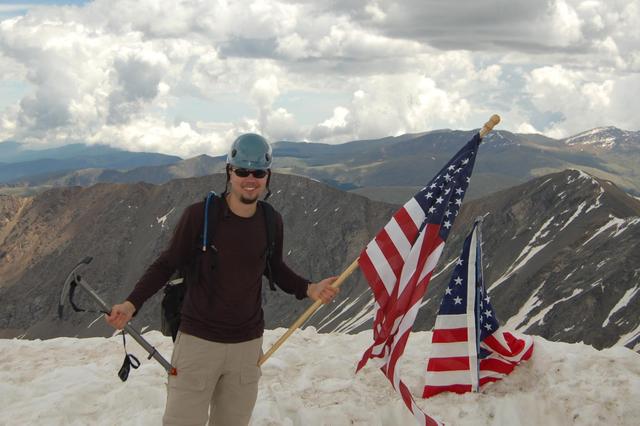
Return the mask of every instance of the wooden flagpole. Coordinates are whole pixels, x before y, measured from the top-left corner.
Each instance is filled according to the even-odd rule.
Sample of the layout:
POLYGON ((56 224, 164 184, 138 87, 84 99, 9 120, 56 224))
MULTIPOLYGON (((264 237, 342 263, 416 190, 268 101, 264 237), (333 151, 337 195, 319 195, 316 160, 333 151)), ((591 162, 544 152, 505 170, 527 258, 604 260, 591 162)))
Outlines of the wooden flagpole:
MULTIPOLYGON (((322 300, 317 300, 314 304, 309 307, 294 323, 284 335, 278 339, 275 343, 260 359, 257 366, 260 366, 283 344, 286 339, 310 317, 322 304, 322 300)), ((343 283, 358 267, 358 259, 356 259, 331 285, 331 287, 336 288, 340 287, 343 283)))
MULTIPOLYGON (((260 366, 283 344, 285 340, 289 338, 291 334, 301 326, 322 304, 322 300, 317 300, 299 317, 283 336, 278 339, 274 344, 258 361, 258 366, 260 366)), ((358 267, 358 259, 355 259, 331 285, 334 288, 339 288, 344 282, 358 267)), ((480 131, 480 137, 483 137, 491 131, 500 121, 500 117, 497 115, 493 115, 484 125, 480 131)))

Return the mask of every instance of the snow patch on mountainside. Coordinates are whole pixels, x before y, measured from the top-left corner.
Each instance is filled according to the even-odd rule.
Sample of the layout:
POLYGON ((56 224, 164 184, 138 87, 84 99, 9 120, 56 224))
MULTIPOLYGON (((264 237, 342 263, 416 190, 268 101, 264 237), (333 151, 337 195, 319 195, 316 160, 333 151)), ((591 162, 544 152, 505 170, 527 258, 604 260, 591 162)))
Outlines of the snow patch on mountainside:
POLYGON ((533 292, 529 299, 520 307, 519 311, 515 315, 508 319, 504 326, 507 329, 522 330, 521 326, 532 311, 543 303, 543 302, 539 296, 539 292, 547 281, 543 281, 533 292))
POLYGON ((612 148, 616 142, 616 137, 610 133, 611 131, 616 129, 612 127, 599 127, 601 128, 596 128, 565 139, 565 144, 570 146, 577 145, 597 145, 604 148, 612 148))
POLYGON ((640 290, 640 286, 635 286, 635 287, 628 289, 623 296, 618 302, 612 309, 602 325, 604 328, 608 325, 611 318, 614 314, 623 308, 627 306, 627 305, 640 290))
POLYGON ((546 221, 531 239, 522 251, 512 266, 499 278, 490 285, 489 291, 494 289, 510 277, 519 269, 523 266, 549 243, 550 241, 536 246, 534 244, 539 237, 544 238, 549 232, 542 233, 556 217, 553 216, 546 221))

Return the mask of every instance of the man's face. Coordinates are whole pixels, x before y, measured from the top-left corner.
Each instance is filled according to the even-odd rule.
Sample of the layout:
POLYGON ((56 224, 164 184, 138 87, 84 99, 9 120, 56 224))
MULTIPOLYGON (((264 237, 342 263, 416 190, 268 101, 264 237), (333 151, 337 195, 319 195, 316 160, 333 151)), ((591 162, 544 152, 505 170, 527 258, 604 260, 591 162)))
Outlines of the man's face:
POLYGON ((265 189, 268 175, 268 171, 237 168, 230 165, 230 174, 231 194, 245 204, 251 204, 256 202, 265 189))

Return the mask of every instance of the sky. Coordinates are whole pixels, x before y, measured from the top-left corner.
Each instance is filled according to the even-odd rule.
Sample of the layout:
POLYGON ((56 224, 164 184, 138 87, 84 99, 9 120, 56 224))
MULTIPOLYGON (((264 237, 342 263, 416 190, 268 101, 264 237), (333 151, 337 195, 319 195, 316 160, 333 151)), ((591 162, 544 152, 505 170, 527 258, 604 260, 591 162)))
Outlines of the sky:
POLYGON ((495 113, 503 117, 499 129, 563 138, 599 126, 615 126, 625 130, 640 130, 640 116, 636 113, 640 91, 640 3, 636 0, 459 0, 451 3, 438 0, 249 0, 171 1, 149 0, 37 1, 22 2, 0 1, 0 140, 16 140, 36 149, 76 142, 103 143, 135 151, 152 151, 188 157, 201 154, 224 154, 235 137, 243 132, 259 132, 273 141, 284 140, 338 143, 440 129, 475 129, 495 113))
MULTIPOLYGON (((489 426, 496 425, 527 426, 602 425, 635 426, 640 415, 640 355, 621 346, 598 351, 591 346, 548 341, 535 336, 533 356, 500 382, 483 386, 478 393, 461 395, 444 393, 425 400, 420 397, 424 383, 423 373, 431 339, 429 332, 417 332, 410 337, 405 355, 400 363, 401 374, 419 406, 427 413, 448 425, 465 426, 489 426)), ((1 366, 0 371, 0 424, 77 425, 157 425, 161 423, 166 395, 166 376, 161 366, 147 356, 132 338, 127 339, 127 347, 142 363, 139 369, 131 371, 127 382, 121 382, 116 375, 124 356, 121 336, 108 338, 60 338, 42 341, 36 340, 0 339, 1 366)), ((372 339, 371 331, 357 334, 319 334, 312 327, 297 331, 263 364, 258 397, 249 426, 381 426, 416 425, 414 419, 381 371, 368 365, 355 375, 356 363, 372 339)), ((171 340, 155 331, 144 335, 168 359, 172 349, 171 340)), ((263 347, 270 347, 286 330, 266 330, 263 347)))

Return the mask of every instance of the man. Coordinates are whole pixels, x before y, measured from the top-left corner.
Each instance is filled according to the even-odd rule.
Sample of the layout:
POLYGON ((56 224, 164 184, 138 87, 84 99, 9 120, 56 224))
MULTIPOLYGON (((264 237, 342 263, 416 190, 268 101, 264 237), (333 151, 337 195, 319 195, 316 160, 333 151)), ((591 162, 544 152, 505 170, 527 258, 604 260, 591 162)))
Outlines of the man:
MULTIPOLYGON (((258 360, 261 355, 264 324, 261 296, 262 277, 266 266, 267 231, 259 197, 268 190, 271 174, 272 152, 269 143, 258 134, 245 134, 235 140, 227 157, 227 190, 213 201, 218 212, 214 226, 215 232, 208 250, 200 253, 201 259, 197 282, 188 285, 181 313, 181 321, 171 361, 179 374, 168 378, 167 402, 163 419, 163 425, 209 425, 222 426, 247 425, 256 401, 260 371, 258 360)), ((161 288, 174 272, 192 262, 197 252, 204 221, 204 201, 187 207, 175 229, 170 245, 147 270, 125 302, 113 306, 107 322, 117 329, 123 328, 145 301, 161 288)), ((327 303, 334 298, 338 290, 329 285, 337 278, 331 277, 314 284, 297 275, 283 262, 283 227, 281 215, 276 214, 275 250, 271 264, 271 276, 280 288, 300 299, 307 297, 327 303)))

